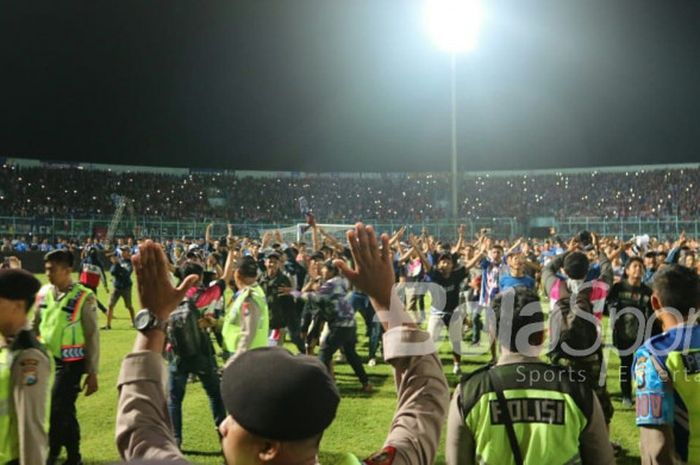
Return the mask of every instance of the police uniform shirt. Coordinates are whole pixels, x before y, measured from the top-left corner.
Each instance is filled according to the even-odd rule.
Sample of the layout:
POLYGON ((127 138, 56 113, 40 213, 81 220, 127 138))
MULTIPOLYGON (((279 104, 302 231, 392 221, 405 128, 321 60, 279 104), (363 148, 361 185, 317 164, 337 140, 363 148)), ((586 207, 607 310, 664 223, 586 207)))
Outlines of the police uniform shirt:
MULTIPOLYGON (((467 425, 463 404, 461 384, 453 395, 449 411, 447 426, 446 457, 448 465, 472 465, 484 463, 477 456, 477 442, 480 438, 475 437, 475 433, 467 425)), ((573 438, 579 442, 579 454, 584 465, 613 465, 615 461, 613 451, 610 444, 602 409, 595 395, 591 392, 592 404, 588 422, 578 438, 573 438)), ((546 408, 532 408, 532 412, 527 413, 527 408, 524 404, 514 410, 529 418, 521 420, 526 423, 533 422, 550 422, 554 423, 566 421, 563 413, 556 410, 545 418, 546 408), (538 411, 543 418, 537 418, 538 411)), ((515 353, 502 354, 498 361, 497 366, 513 364, 543 364, 540 359, 515 353)), ((512 455, 509 442, 506 438, 503 444, 493 444, 500 450, 512 455)), ((490 412, 491 421, 498 421, 498 412, 490 412)), ((528 450, 523 450, 523 459, 525 463, 533 463, 528 461, 528 450)), ((488 407, 498 410, 499 406, 495 402, 490 402, 488 407)), ((480 373, 475 373, 474 376, 487 375, 487 368, 480 373)), ((521 384, 523 389, 528 387, 527 380, 521 384)), ((488 465, 506 465, 505 462, 488 465)), ((562 464, 567 460, 566 456, 562 458, 562 464)), ((518 421, 517 417, 513 419, 514 423, 518 421)))
POLYGON ((48 434, 45 428, 49 412, 47 410, 47 398, 50 394, 51 384, 50 361, 45 353, 39 348, 34 346, 27 335, 21 335, 10 343, 0 335, 0 347, 7 348, 13 352, 11 371, 11 402, 16 416, 19 444, 19 463, 24 464, 45 464, 48 446, 48 434))
MULTIPOLYGON (((381 451, 364 462, 366 464, 396 465, 410 465, 433 464, 438 447, 441 429, 445 418, 449 401, 448 386, 429 334, 423 331, 402 327, 396 327, 386 332, 383 337, 385 360, 393 366, 398 395, 398 405, 390 425, 390 430, 381 451)), ((150 351, 130 353, 123 361, 118 383, 120 395, 117 415, 116 444, 123 460, 147 459, 182 465, 188 464, 179 450, 172 435, 169 417, 162 387, 166 376, 162 369, 162 354, 150 351)))

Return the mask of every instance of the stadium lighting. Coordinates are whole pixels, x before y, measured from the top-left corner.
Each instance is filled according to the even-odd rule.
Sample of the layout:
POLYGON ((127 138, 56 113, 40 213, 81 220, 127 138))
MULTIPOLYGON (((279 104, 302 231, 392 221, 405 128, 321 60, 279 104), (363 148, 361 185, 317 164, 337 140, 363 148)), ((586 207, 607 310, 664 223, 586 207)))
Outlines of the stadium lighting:
POLYGON ((455 220, 458 216, 458 183, 457 160, 457 140, 456 133, 457 129, 456 112, 456 54, 466 53, 475 49, 479 33, 484 16, 484 11, 480 0, 426 0, 424 7, 424 14, 427 33, 438 48, 451 54, 452 122, 451 142, 452 152, 451 156, 452 186, 452 216, 455 220))
POLYGON ((452 54, 456 54, 470 52, 476 47, 478 36, 484 15, 482 4, 479 0, 426 0, 424 14, 427 32, 435 44, 439 49, 452 54))

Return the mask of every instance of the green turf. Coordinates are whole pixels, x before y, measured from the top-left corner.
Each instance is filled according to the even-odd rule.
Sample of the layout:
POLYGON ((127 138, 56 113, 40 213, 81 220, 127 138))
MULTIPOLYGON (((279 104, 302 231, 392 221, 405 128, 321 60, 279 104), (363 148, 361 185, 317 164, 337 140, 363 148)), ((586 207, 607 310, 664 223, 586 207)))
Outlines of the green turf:
MULTIPOLYGON (((333 464, 340 453, 351 452, 361 457, 367 456, 381 447, 389 427, 395 407, 395 390, 391 371, 388 365, 381 363, 375 367, 366 369, 376 389, 372 394, 359 393, 359 383, 348 365, 337 363, 336 375, 342 398, 337 418, 325 434, 321 446, 321 464, 333 464)), ((121 301, 115 312, 116 318, 111 331, 100 331, 101 354, 98 392, 90 397, 80 396, 77 406, 82 438, 81 450, 86 464, 103 464, 115 461, 119 459, 114 440, 114 429, 117 399, 116 382, 122 357, 131 349, 135 334, 129 323, 128 314, 121 301)), ((183 447, 189 460, 197 464, 222 464, 218 443, 206 396, 199 383, 192 383, 187 385, 187 392, 183 406, 183 447)), ((610 357, 608 385, 616 409, 611 428, 611 437, 628 450, 627 456, 617 459, 620 464, 639 464, 638 437, 632 408, 624 410, 620 402, 619 384, 616 377, 619 359, 613 350, 605 354, 610 357)), ((451 389, 457 384, 457 378, 451 374, 452 365, 448 343, 444 342, 440 354, 451 389)), ((489 357, 483 356, 464 357, 463 371, 471 371, 486 362, 489 357)), ((444 433, 436 464, 445 464, 444 433)), ((367 339, 360 336, 359 353, 366 358, 367 339)), ((99 299, 106 304, 107 297, 102 286, 99 291, 99 299)), ((363 334, 363 324, 358 317, 359 334, 363 334)), ((105 318, 100 312, 99 321, 101 327, 105 322, 105 318)), ((138 310, 138 298, 134 294, 134 305, 138 310)), ((275 382, 274 373, 270 373, 270 382, 275 382)))

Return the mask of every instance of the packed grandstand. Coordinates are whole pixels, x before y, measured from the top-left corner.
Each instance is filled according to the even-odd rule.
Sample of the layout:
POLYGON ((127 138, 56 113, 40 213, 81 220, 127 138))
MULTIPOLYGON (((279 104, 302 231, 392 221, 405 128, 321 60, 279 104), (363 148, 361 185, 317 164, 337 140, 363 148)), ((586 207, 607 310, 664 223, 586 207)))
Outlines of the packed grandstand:
MULTIPOLYGON (((118 167, 44 164, 8 159, 0 168, 0 215, 26 217, 87 218, 113 214, 117 199, 122 196, 133 200, 133 215, 158 218, 179 219, 220 220, 235 223, 293 223, 304 218, 299 209, 299 197, 305 197, 316 216, 333 223, 351 223, 358 220, 397 221, 410 223, 441 220, 449 216, 450 179, 447 173, 379 174, 322 174, 208 171, 127 169, 118 167)), ((681 220, 695 218, 700 214, 700 205, 697 201, 697 189, 700 184, 700 165, 673 165, 660 167, 637 167, 528 172, 463 173, 459 189, 460 218, 514 217, 522 220, 535 217, 565 217, 646 218, 675 217, 681 220)))

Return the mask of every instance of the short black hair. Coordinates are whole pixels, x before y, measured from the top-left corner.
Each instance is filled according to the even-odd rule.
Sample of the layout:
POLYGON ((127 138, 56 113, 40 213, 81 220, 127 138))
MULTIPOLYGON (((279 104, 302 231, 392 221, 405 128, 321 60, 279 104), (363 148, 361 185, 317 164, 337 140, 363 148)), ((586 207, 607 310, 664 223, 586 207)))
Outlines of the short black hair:
POLYGON ((589 261, 587 256, 585 253, 578 251, 574 251, 566 255, 563 266, 566 275, 571 279, 584 279, 589 269, 589 261))
POLYGON ((653 258, 655 259, 657 255, 657 252, 653 251, 649 251, 645 253, 644 258, 653 258))
POLYGON ((630 265, 636 262, 640 263, 641 266, 644 267, 644 262, 642 258, 638 256, 633 256, 629 258, 624 267, 626 271, 630 265))
POLYGON ((339 271, 332 260, 328 260, 324 262, 323 267, 326 268, 335 275, 337 275, 339 271))
POLYGON ((686 317, 691 309, 696 309, 700 303, 700 278, 695 270, 676 264, 672 264, 662 268, 655 273, 652 285, 654 293, 656 294, 662 306, 676 310, 686 317))
POLYGON ((251 256, 244 256, 238 261, 236 269, 241 276, 248 278, 256 278, 258 274, 258 264, 256 260, 251 256))
POLYGON ((66 266, 67 267, 72 268, 74 262, 74 258, 73 253, 69 251, 64 249, 49 251, 44 257, 44 263, 49 262, 66 266))
MULTIPOLYGON (((510 351, 517 352, 517 336, 521 329, 529 325, 539 325, 544 332, 544 314, 541 307, 539 296, 535 291, 523 286, 516 286, 496 295, 493 301, 492 306, 496 319, 499 340, 501 344, 510 351), (506 328, 510 327, 510 335, 506 329, 501 335, 501 324, 506 328), (529 308, 527 314, 523 314, 523 310, 529 308), (505 318, 507 314, 511 317, 509 319, 505 318), (537 306, 530 306, 533 304, 537 306)), ((529 343, 534 345, 543 341, 532 341, 532 338, 529 343)), ((531 338, 536 334, 531 333, 531 338)))
POLYGON ((203 266, 198 263, 190 261, 188 261, 181 266, 180 275, 182 279, 188 276, 193 274, 202 277, 204 272, 203 266))
POLYGON ((27 271, 19 269, 4 269, 0 271, 0 297, 10 300, 21 300, 25 301, 25 311, 29 311, 34 301, 34 299, 41 286, 40 282, 35 277, 35 276, 27 271))

